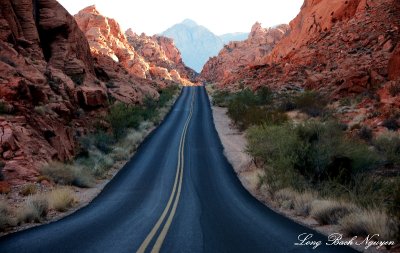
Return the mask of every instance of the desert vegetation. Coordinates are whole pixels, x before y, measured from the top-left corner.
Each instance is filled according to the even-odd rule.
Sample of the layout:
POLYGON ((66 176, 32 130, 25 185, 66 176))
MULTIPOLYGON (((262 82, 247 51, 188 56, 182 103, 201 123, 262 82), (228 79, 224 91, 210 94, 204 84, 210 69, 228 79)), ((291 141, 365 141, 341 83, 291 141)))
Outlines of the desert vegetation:
POLYGON ((17 204, 16 206, 11 204, 5 200, 0 200, 0 230, 5 231, 13 226, 22 225, 28 223, 39 223, 47 221, 51 212, 65 212, 75 206, 78 202, 74 192, 70 187, 55 187, 47 191, 38 191, 36 185, 32 184, 27 184, 20 189, 22 189, 21 194, 25 194, 22 202, 17 204), (36 189, 33 191, 33 186, 36 189))
MULTIPOLYGON (((79 200, 73 189, 94 187, 105 179, 109 179, 113 174, 113 168, 120 167, 125 160, 129 159, 153 127, 157 125, 168 112, 173 103, 173 99, 179 90, 179 86, 170 86, 159 91, 160 96, 157 100, 146 96, 141 105, 130 105, 117 102, 111 105, 107 113, 99 116, 92 124, 93 131, 79 138, 80 146, 75 160, 65 163, 54 161, 43 166, 39 172, 38 182, 46 182, 50 185, 50 189, 38 183, 28 183, 20 186, 18 192, 20 201, 10 201, 6 199, 0 200, 0 232, 6 232, 14 227, 34 223, 42 223, 50 220, 59 213, 63 213, 75 207, 79 200)), ((2 167, 0 163, 0 177, 2 167)))
POLYGON ((400 177, 396 172, 400 167, 400 136, 394 123, 385 121, 383 125, 387 127, 387 132, 376 134, 367 126, 350 127, 335 118, 335 111, 329 106, 330 102, 323 95, 313 91, 281 92, 274 92, 265 87, 253 92, 249 89, 242 89, 236 92, 220 90, 212 91, 213 105, 227 107, 227 113, 238 129, 245 131, 248 142, 247 152, 252 156, 257 167, 262 167, 264 172, 259 179, 259 187, 269 200, 279 208, 292 211, 295 215, 314 218, 321 225, 338 225, 346 235, 364 235, 379 233, 386 240, 399 240, 400 177))

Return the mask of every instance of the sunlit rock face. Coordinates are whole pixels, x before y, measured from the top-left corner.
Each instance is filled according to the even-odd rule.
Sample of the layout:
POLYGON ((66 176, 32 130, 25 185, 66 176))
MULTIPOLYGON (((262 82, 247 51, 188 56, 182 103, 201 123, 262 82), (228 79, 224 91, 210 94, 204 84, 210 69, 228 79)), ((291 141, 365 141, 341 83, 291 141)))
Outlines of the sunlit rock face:
POLYGON ((255 65, 261 63, 266 55, 268 55, 275 46, 289 31, 289 25, 282 25, 272 28, 262 28, 261 24, 257 22, 253 26, 247 40, 241 41, 234 41, 224 46, 224 48, 219 52, 218 56, 211 58, 206 64, 201 73, 201 77, 212 82, 220 82, 227 78, 233 73, 235 73, 239 69, 251 65, 255 65))
POLYGON ((237 89, 244 86, 256 89, 261 86, 268 86, 275 89, 288 89, 295 87, 316 90, 325 94, 333 101, 347 97, 352 98, 359 96, 363 100, 353 112, 345 113, 341 116, 344 122, 350 121, 356 117, 362 118, 361 123, 380 130, 383 119, 393 118, 396 114, 392 108, 399 108, 400 102, 399 94, 395 92, 399 84, 399 54, 400 2, 393 0, 356 0, 352 1, 344 0, 306 0, 296 18, 291 21, 289 31, 264 58, 242 66, 233 71, 222 73, 217 71, 223 63, 219 62, 214 58, 207 63, 202 75, 206 79, 218 81, 219 87, 230 89, 237 89))

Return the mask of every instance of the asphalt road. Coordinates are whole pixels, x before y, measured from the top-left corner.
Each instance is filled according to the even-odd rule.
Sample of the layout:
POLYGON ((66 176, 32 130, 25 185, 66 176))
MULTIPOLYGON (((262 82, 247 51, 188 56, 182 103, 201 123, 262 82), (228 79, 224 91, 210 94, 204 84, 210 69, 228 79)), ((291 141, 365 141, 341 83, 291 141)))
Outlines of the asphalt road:
POLYGON ((269 252, 273 253, 288 252, 353 252, 350 248, 339 246, 325 246, 326 238, 279 215, 263 205, 254 198, 243 188, 223 154, 223 149, 214 126, 209 101, 204 87, 185 88, 169 115, 160 126, 141 146, 136 154, 92 203, 69 216, 56 222, 8 235, 0 238, 0 253, 39 252, 53 253, 60 252, 110 252, 115 253, 151 252, 194 253, 201 252, 236 253, 269 252), (298 242, 298 236, 304 233, 313 234, 312 241, 321 241, 322 245, 313 250, 311 246, 294 245, 298 242))

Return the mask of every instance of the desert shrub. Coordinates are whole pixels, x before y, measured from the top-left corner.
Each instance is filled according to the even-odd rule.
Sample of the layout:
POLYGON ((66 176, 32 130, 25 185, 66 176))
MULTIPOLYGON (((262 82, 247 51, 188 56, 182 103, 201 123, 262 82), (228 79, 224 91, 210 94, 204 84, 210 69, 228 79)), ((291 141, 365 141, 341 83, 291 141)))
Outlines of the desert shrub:
POLYGON ((387 164, 398 165, 400 165, 400 135, 395 133, 387 133, 380 136, 374 140, 374 145, 376 148, 382 155, 384 157, 387 164))
POLYGON ((135 128, 139 127, 140 123, 143 119, 142 114, 142 110, 140 107, 134 106, 129 105, 117 102, 110 107, 110 111, 106 119, 112 127, 114 136, 117 140, 122 138, 125 134, 127 128, 135 128))
POLYGON ((285 177, 290 176, 292 171, 296 171, 307 178, 313 183, 334 179, 342 183, 348 182, 354 174, 379 165, 379 156, 365 144, 348 139, 338 125, 334 123, 323 123, 311 121, 300 125, 284 124, 281 126, 274 125, 270 126, 265 125, 250 128, 247 132, 248 142, 248 152, 255 157, 261 159, 267 164, 272 167, 285 177))
POLYGON ((160 107, 164 107, 168 101, 170 101, 174 96, 177 92, 179 88, 177 85, 172 85, 160 90, 159 93, 160 94, 159 98, 157 102, 157 106, 160 107))
POLYGON ((128 149, 121 147, 117 147, 113 149, 112 154, 112 158, 117 161, 121 161, 126 160, 131 156, 131 154, 128 149))
POLYGON ((397 239, 396 236, 398 236, 399 230, 399 224, 384 212, 383 211, 369 210, 363 210, 363 211, 351 214, 347 216, 342 218, 339 223, 341 228, 342 232, 349 236, 366 236, 375 234, 379 234, 379 240, 392 240, 397 239))
POLYGON ((302 192, 304 193, 299 193, 294 200, 294 209, 297 215, 299 215, 307 217, 310 213, 312 204, 316 196, 313 193, 309 192, 302 192))
POLYGON ((82 148, 87 151, 94 147, 105 153, 109 153, 112 149, 112 145, 115 144, 115 138, 111 135, 101 130, 93 134, 89 134, 81 138, 80 139, 79 141, 82 148))
POLYGON ((248 128, 253 125, 259 125, 263 124, 272 125, 280 125, 288 121, 288 116, 284 113, 264 107, 259 107, 254 106, 245 108, 241 111, 235 111, 235 114, 231 114, 236 124, 239 129, 244 130, 248 128))
POLYGON ((91 169, 91 173, 97 177, 103 178, 106 173, 113 165, 114 164, 114 160, 109 156, 105 155, 98 155, 95 159, 95 164, 91 169))
POLYGON ((37 186, 34 184, 29 184, 25 185, 21 188, 20 193, 20 194, 24 196, 33 195, 37 193, 37 186))
POLYGON ((49 209, 49 205, 48 201, 46 197, 41 195, 35 195, 28 198, 20 209, 17 218, 19 222, 41 222, 47 215, 49 209))
POLYGON ((15 220, 13 219, 11 210, 9 206, 5 201, 1 200, 0 201, 0 231, 2 231, 11 226, 14 226, 15 224, 15 220))
POLYGON ((307 91, 305 92, 300 94, 293 98, 293 102, 296 108, 312 117, 316 117, 320 116, 324 113, 327 102, 325 98, 320 94, 316 92, 312 91, 307 91))
POLYGON ((213 98, 212 101, 213 105, 223 107, 227 107, 230 99, 232 95, 229 91, 225 90, 217 90, 213 93, 212 98, 213 98))
POLYGON ((290 188, 282 188, 284 189, 277 190, 273 195, 274 199, 278 204, 281 207, 285 209, 293 209, 294 207, 294 201, 298 194, 298 193, 293 190, 290 188))
POLYGON ((57 188, 48 193, 48 199, 50 207, 55 210, 62 212, 64 212, 70 208, 76 203, 76 199, 74 195, 73 191, 67 188, 57 188))
POLYGON ((371 141, 373 137, 373 133, 371 129, 372 128, 366 127, 368 126, 363 126, 358 132, 358 136, 359 138, 368 142, 370 142, 371 141))
POLYGON ((398 122, 397 118, 393 117, 391 118, 385 119, 382 124, 382 125, 388 129, 394 131, 398 131, 396 130, 400 129, 400 126, 398 122))
POLYGON ((357 211, 357 209, 354 205, 342 202, 331 200, 315 200, 312 204, 310 213, 312 217, 316 219, 319 223, 323 225, 330 224, 338 224, 339 220, 357 211))
POLYGON ((93 176, 81 167, 64 164, 57 162, 53 162, 48 165, 43 167, 40 171, 42 175, 47 177, 51 179, 55 182, 59 184, 66 185, 74 185, 80 187, 91 187, 94 181, 93 176))

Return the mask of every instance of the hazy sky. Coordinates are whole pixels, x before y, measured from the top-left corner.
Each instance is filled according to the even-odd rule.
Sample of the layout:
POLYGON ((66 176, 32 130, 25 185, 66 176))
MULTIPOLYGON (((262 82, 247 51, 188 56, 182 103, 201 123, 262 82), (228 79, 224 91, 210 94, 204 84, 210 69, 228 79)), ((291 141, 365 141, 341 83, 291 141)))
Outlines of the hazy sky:
POLYGON ((123 29, 131 28, 138 33, 144 32, 149 35, 162 32, 173 25, 182 21, 187 18, 191 19, 206 27, 216 34, 219 35, 232 32, 249 32, 252 25, 257 21, 261 22, 263 27, 268 27, 283 23, 287 23, 297 15, 304 0, 246 0, 242 1, 226 0, 205 0, 201 1, 179 0, 101 0, 58 0, 71 14, 75 14, 80 10, 87 6, 95 4, 97 8, 103 15, 114 18, 119 22, 123 29))

